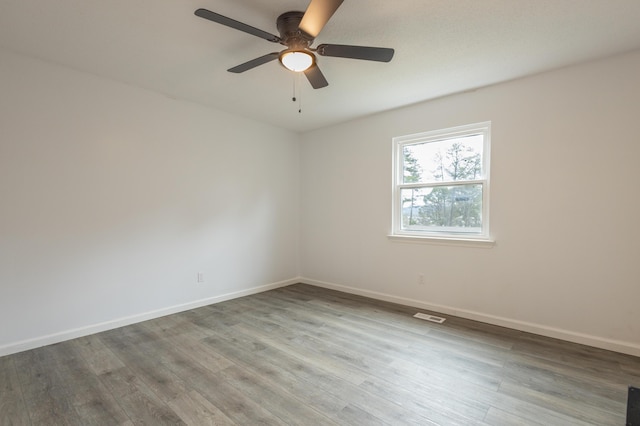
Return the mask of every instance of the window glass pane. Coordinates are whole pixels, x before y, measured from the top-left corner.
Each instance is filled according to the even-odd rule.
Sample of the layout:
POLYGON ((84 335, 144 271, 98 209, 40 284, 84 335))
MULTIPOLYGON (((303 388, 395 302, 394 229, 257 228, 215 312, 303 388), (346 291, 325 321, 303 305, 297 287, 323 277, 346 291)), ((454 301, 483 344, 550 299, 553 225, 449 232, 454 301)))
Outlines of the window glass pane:
POLYGON ((401 190, 402 214, 402 222, 401 226, 403 230, 424 231, 479 233, 482 229, 482 184, 473 184, 471 185, 460 185, 413 188, 405 188, 401 190))
POLYGON ((402 150, 403 160, 403 183, 420 183, 469 180, 481 179, 483 174, 482 165, 483 135, 479 134, 424 143, 404 145, 402 150))

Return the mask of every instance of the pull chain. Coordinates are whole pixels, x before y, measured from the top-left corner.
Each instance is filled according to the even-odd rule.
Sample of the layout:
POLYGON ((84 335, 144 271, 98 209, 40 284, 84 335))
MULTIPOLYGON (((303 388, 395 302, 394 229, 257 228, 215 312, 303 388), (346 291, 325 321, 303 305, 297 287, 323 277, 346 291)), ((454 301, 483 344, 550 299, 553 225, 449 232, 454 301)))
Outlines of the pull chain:
POLYGON ((298 89, 299 94, 298 99, 299 105, 298 103, 299 110, 298 108, 298 113, 301 114, 302 112, 302 90, 301 77, 302 73, 297 73, 298 89))
POLYGON ((296 97, 296 78, 294 74, 294 77, 292 81, 293 85, 293 92, 292 101, 295 102, 296 102, 297 98, 296 97))
POLYGON ((293 92, 292 101, 294 102, 298 101, 298 113, 302 113, 302 106, 301 83, 301 74, 303 73, 295 73, 293 81, 293 92), (298 93, 298 96, 296 96, 296 93, 298 93))

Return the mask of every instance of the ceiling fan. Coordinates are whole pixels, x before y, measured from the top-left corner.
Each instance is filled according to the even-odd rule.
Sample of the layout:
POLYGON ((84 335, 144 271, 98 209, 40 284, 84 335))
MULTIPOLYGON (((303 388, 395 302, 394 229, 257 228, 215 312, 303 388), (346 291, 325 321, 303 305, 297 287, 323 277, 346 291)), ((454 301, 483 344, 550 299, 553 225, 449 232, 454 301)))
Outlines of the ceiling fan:
POLYGON ((283 66, 292 71, 303 72, 314 89, 318 89, 327 86, 328 82, 318 67, 315 54, 322 56, 348 58, 384 62, 389 62, 394 54, 394 50, 389 48, 372 47, 332 44, 321 44, 314 48, 310 47, 314 40, 344 0, 311 0, 306 12, 292 11, 284 13, 278 17, 276 23, 280 36, 275 35, 211 11, 200 8, 195 11, 196 16, 236 29, 271 42, 284 45, 287 49, 277 52, 272 52, 229 69, 233 73, 241 73, 272 61, 278 59, 283 66))

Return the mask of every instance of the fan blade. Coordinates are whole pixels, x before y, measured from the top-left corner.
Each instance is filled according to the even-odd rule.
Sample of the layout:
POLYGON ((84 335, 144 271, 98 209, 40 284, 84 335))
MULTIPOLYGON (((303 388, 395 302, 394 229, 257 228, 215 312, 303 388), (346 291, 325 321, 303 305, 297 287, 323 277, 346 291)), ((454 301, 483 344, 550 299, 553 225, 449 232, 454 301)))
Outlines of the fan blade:
POLYGON ((279 52, 273 52, 244 63, 227 70, 233 73, 241 73, 274 60, 279 57, 279 52))
POLYGON ((244 32, 266 40, 271 42, 278 43, 282 41, 278 36, 272 34, 224 16, 208 10, 200 8, 195 11, 195 15, 200 17, 244 32))
POLYGON ((394 49, 387 48, 369 47, 345 45, 327 44, 321 44, 316 49, 318 54, 322 56, 337 57, 386 62, 390 62, 394 55, 394 49))
POLYGON ((299 29, 303 31, 314 38, 316 38, 322 29, 341 4, 343 3, 343 0, 312 0, 307 9, 299 25, 299 29))
POLYGON ((322 88, 328 86, 328 83, 318 66, 315 64, 307 69, 304 73, 312 87, 316 89, 322 88))

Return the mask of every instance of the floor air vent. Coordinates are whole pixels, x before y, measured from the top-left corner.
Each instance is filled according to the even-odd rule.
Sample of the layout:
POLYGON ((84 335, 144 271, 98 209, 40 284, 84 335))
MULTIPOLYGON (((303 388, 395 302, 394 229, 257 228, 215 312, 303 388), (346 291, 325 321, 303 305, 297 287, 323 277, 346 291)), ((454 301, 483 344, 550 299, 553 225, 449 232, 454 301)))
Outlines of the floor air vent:
POLYGON ((445 320, 445 318, 435 316, 423 313, 418 313, 413 316, 417 318, 437 323, 443 323, 445 320))

